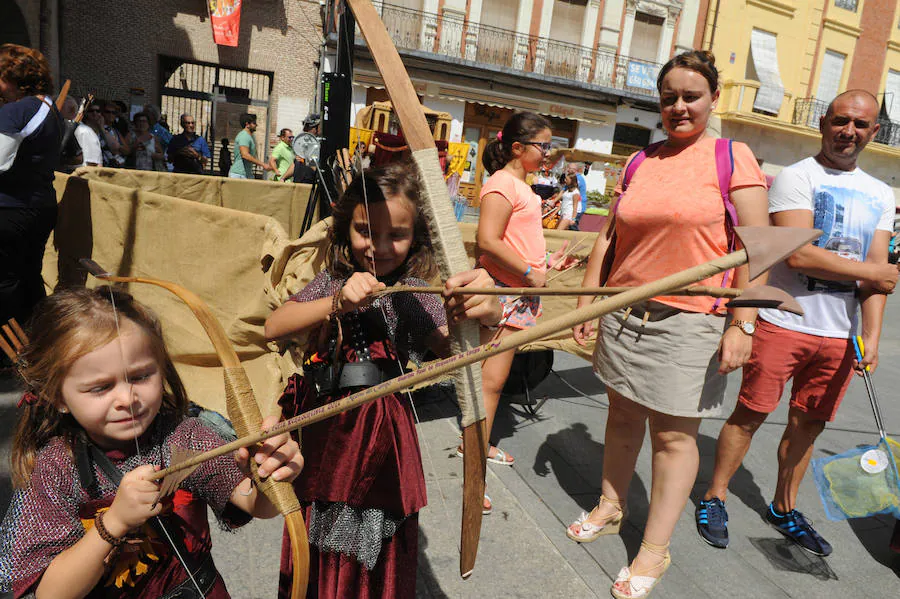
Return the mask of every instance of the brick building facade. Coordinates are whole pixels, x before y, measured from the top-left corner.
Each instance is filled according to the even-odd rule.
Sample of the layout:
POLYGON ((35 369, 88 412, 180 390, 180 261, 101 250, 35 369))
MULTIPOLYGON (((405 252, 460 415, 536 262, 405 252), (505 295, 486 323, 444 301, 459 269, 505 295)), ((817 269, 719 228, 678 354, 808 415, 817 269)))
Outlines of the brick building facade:
POLYGON ((247 110, 260 116, 257 136, 261 159, 273 137, 281 127, 299 129, 304 117, 314 109, 321 41, 320 3, 308 0, 245 0, 242 4, 238 47, 218 46, 214 44, 206 0, 174 0, 98 2, 94 0, 15 0, 19 10, 9 4, 6 12, 19 12, 26 22, 30 46, 40 48, 50 60, 57 81, 72 80, 71 93, 79 97, 92 92, 98 97, 123 101, 134 109, 148 102, 161 106, 174 132, 179 132, 178 115, 182 112, 196 113, 198 131, 212 141, 234 136, 238 113, 247 110))

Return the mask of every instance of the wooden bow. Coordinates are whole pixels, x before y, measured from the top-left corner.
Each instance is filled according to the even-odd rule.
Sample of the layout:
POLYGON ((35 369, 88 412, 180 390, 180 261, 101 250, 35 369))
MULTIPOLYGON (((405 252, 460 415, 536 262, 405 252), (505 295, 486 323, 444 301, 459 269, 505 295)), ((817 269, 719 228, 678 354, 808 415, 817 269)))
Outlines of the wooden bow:
MULTIPOLYGON (((447 278, 470 267, 439 162, 437 149, 421 103, 397 51, 384 25, 370 0, 346 0, 368 45, 371 55, 381 75, 409 147, 421 181, 425 212, 442 278, 447 278)), ((482 396, 480 364, 475 363, 458 372, 455 383, 462 419, 464 451, 464 470, 460 573, 464 579, 470 575, 474 566, 480 534, 486 463, 487 441, 484 424, 484 405, 482 396)), ((451 353, 460 354, 479 345, 479 324, 474 322, 465 322, 452 330, 451 353)))
MULTIPOLYGON (((202 299, 191 291, 175 283, 154 278, 113 276, 92 260, 82 259, 81 263, 95 277, 111 282, 148 284, 160 287, 172 293, 188 306, 203 328, 212 343, 224 369, 227 414, 240 438, 261 430, 262 415, 252 389, 248 376, 222 326, 202 299)), ((292 599, 300 599, 306 596, 309 568, 309 549, 307 535, 300 504, 290 483, 274 481, 270 478, 262 479, 258 476, 256 463, 251 458, 250 463, 252 477, 258 488, 284 516, 292 547, 294 574, 291 591, 292 599)))

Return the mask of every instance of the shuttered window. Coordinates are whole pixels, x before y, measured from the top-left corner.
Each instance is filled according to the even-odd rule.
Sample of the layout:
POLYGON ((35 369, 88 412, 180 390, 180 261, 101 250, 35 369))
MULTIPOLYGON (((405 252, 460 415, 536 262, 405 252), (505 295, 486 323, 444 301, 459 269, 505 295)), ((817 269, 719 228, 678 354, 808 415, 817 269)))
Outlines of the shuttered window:
POLYGON ((552 40, 575 44, 580 44, 582 28, 584 23, 587 0, 554 0, 553 11, 549 36, 552 40))
POLYGON ((659 46, 664 18, 637 12, 635 17, 629 56, 632 59, 650 62, 657 62, 659 51, 659 46))
POLYGON ((841 53, 830 50, 826 50, 823 58, 818 87, 816 94, 816 99, 824 102, 829 103, 838 95, 846 59, 846 55, 841 53))

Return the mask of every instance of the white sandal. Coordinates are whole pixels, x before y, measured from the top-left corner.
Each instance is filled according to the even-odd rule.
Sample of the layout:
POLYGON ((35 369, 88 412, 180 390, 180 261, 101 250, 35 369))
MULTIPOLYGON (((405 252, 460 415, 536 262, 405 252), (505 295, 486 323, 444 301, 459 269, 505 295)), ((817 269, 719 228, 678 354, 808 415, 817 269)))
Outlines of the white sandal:
POLYGON ((601 536, 613 534, 618 534, 626 517, 626 511, 621 501, 616 500, 612 500, 601 495, 597 506, 589 513, 582 513, 580 517, 568 527, 566 531, 567 537, 574 541, 581 543, 586 543, 594 541, 601 536), (611 505, 616 508, 616 512, 609 517, 604 524, 599 526, 592 523, 588 520, 591 514, 605 503, 611 505), (577 526, 579 531, 572 530, 577 526))
POLYGON ((660 562, 648 569, 647 573, 661 568, 656 578, 632 570, 627 566, 621 569, 610 591, 613 597, 617 599, 638 599, 648 597, 670 565, 671 560, 667 545, 655 545, 643 540, 641 546, 649 552, 662 558, 660 562), (624 586, 625 591, 619 590, 616 585, 624 586))

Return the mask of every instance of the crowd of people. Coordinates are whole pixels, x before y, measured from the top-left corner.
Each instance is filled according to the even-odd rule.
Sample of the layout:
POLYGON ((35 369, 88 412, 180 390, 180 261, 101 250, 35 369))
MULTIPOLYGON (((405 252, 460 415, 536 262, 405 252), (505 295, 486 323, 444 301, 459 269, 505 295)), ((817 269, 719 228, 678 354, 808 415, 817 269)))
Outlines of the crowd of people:
MULTIPOLYGON (((593 366, 609 397, 598 505, 566 528, 567 537, 581 544, 618 533, 628 516, 629 487, 648 427, 653 458, 650 503, 639 552, 618 573, 610 591, 617 599, 649 596, 671 564, 670 541, 699 470, 697 434, 702 419, 724 413, 725 374, 744 368, 739 401, 719 436, 714 478, 696 509, 696 530, 712 547, 728 547, 727 487, 758 429, 792 379, 789 420, 777 452, 778 483, 764 517, 777 531, 811 553, 826 557, 833 549, 797 508, 798 490, 818 435, 835 416, 853 373, 877 367, 883 311, 899 275, 887 258, 895 205, 892 189, 859 169, 856 159, 877 132, 878 101, 866 91, 851 90, 836 97, 821 120, 821 150, 782 170, 770 188, 747 144, 707 136, 707 123, 719 97, 718 73, 712 54, 694 50, 671 59, 659 72, 660 113, 667 138, 631 156, 617 184, 609 218, 591 250, 582 286, 638 286, 729 253, 739 245, 734 226, 822 228, 823 234, 773 270, 767 281, 798 298, 804 316, 748 307, 727 308, 719 298, 680 295, 659 297, 573 327, 572 336, 580 345, 595 340, 593 366), (865 342, 865 355, 855 360, 849 339, 857 330, 865 342)), ((16 595, 89 596, 103 586, 105 596, 229 596, 209 556, 208 507, 226 529, 275 512, 247 478, 248 451, 218 458, 188 476, 173 499, 160 502, 153 471, 170 460, 170 444, 196 451, 224 444, 229 436, 213 418, 187 418, 187 399, 153 313, 122 292, 110 288, 61 290, 41 303, 40 258, 57 213, 52 183, 66 122, 50 100, 52 83, 44 56, 20 46, 0 46, 0 318, 28 318, 30 338, 15 366, 25 386, 12 451, 15 493, 0 532, 0 588, 11 587, 16 595), (160 540, 155 515, 168 527, 171 546, 160 540)), ((482 188, 475 268, 446 280, 443 301, 427 293, 380 294, 388 284, 422 286, 436 271, 420 181, 409 161, 375 167, 353 180, 335 204, 323 271, 267 318, 264 331, 271 340, 302 335, 309 340, 303 370, 291 377, 279 401, 284 418, 312 410, 399 375, 407 361, 426 350, 447 356, 449 326, 467 318, 480 323, 483 341, 495 341, 536 325, 542 312, 540 295, 452 295, 453 287, 543 287, 564 252, 549 254, 543 237, 541 199, 525 181, 545 164, 551 147, 551 123, 539 114, 516 113, 484 150, 483 164, 491 175, 482 188)), ((396 393, 304 428, 302 456, 297 439, 284 435, 266 441, 254 456, 261 476, 293 482, 309 525, 310 597, 414 597, 418 554, 418 514, 427 502, 410 395, 396 393)), ((181 117, 182 134, 170 135, 150 106, 123 132, 116 103, 94 102, 86 110, 84 128, 74 128, 84 163, 162 169, 167 161, 188 172, 207 169, 210 151, 189 114, 181 117)), ((249 178, 255 166, 287 178, 302 164, 290 151, 292 130, 280 130, 278 152, 267 164, 255 159, 255 116, 246 114, 234 144, 229 177, 249 178)), ((482 364, 488 439, 513 358, 513 350, 489 358, 482 364)), ((586 199, 577 164, 564 180, 562 221, 576 221, 586 199)), ((742 267, 702 280, 701 285, 744 289, 763 284, 742 267)), ((284 542, 280 596, 287 597, 292 564, 290 543, 284 542)), ((487 460, 510 467, 516 459, 489 443, 487 460)), ((491 514, 494 505, 485 494, 482 513, 491 514)), ((595 299, 582 295, 579 308, 595 299)))

